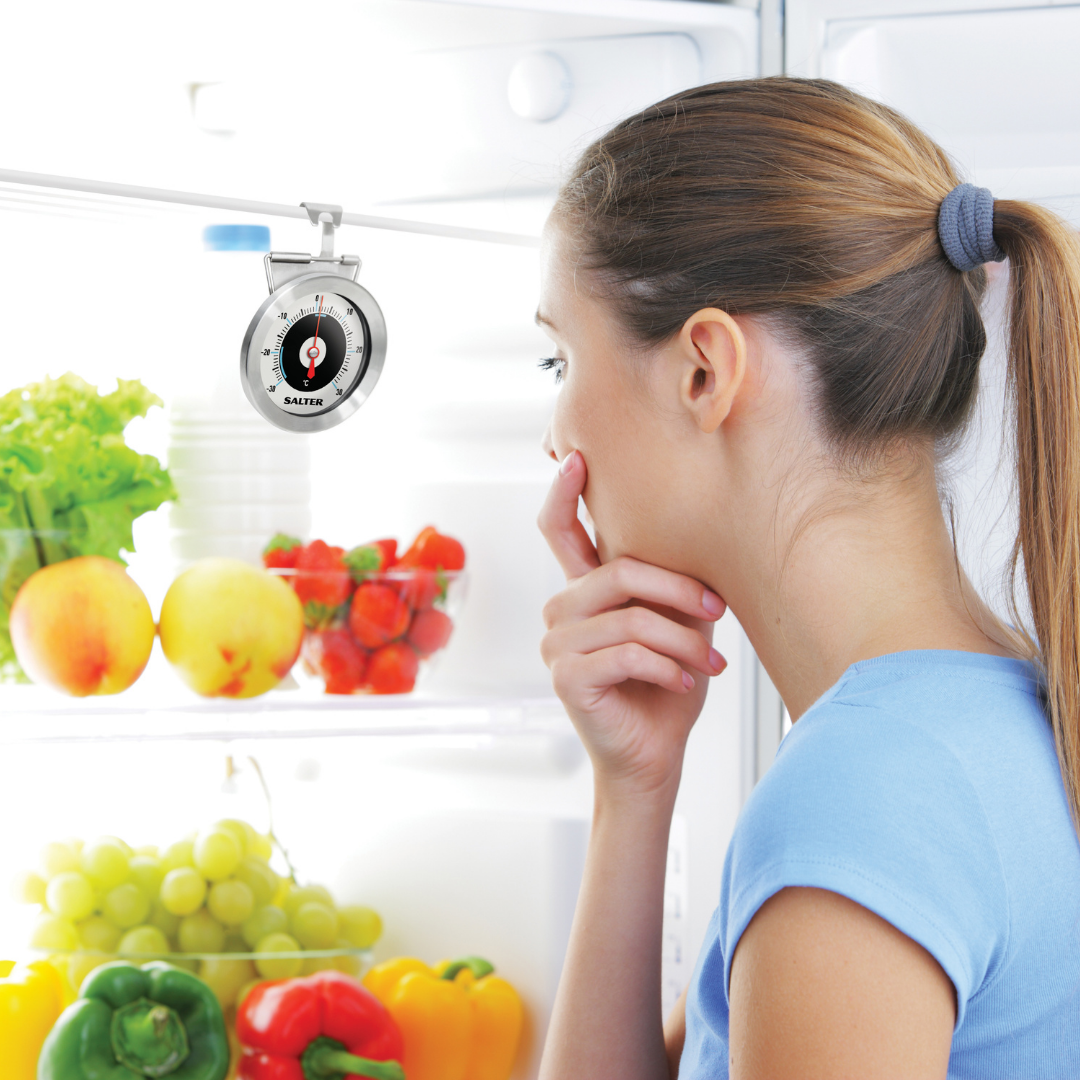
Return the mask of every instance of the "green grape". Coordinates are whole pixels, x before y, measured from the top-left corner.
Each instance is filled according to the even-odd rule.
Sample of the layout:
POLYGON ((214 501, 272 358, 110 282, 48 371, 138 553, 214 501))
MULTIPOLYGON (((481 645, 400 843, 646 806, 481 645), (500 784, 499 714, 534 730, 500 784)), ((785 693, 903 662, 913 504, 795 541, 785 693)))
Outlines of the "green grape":
POLYGON ((102 838, 83 848, 80 858, 81 870, 97 888, 107 891, 124 882, 129 875, 129 855, 111 838, 102 838))
POLYGON ((221 819, 214 824, 213 829, 227 832, 232 835, 238 846, 242 857, 248 853, 251 836, 255 835, 251 826, 244 822, 236 819, 221 819))
POLYGON ((255 906, 255 901, 252 889, 242 881, 231 879, 215 883, 210 889, 207 900, 207 906, 213 916, 226 926, 239 926, 250 916, 255 906))
POLYGON ((256 977, 256 968, 250 960, 236 959, 216 959, 201 960, 198 973, 200 977, 213 991, 223 1009, 227 1009, 236 1002, 239 991, 256 977))
POLYGON ((159 857, 159 850, 157 845, 142 845, 142 846, 135 848, 135 856, 143 856, 158 859, 159 857))
POLYGON ((48 880, 60 873, 80 870, 80 854, 69 844, 61 842, 50 842, 43 847, 40 858, 41 867, 44 878, 48 880))
POLYGON ((78 936, 72 923, 60 916, 45 912, 38 919, 31 934, 30 945, 32 949, 56 953, 74 952, 78 946, 78 936))
POLYGON ((241 848, 230 832, 216 828, 199 834, 194 844, 194 859, 196 868, 210 881, 219 881, 231 876, 236 869, 241 859, 241 848))
POLYGON ((242 860, 235 873, 235 877, 246 884, 252 891, 256 905, 261 906, 271 902, 279 889, 281 880, 275 871, 256 856, 249 855, 242 860))
POLYGON ((166 911, 174 915, 185 916, 192 914, 202 906, 207 890, 206 883, 198 871, 191 867, 181 867, 167 872, 161 886, 160 899, 166 911))
POLYGON ((24 871, 16 876, 13 880, 11 889, 12 897, 17 903, 32 904, 45 904, 46 882, 41 876, 32 871, 24 871))
POLYGON ((144 923, 150 913, 150 901, 137 885, 130 882, 115 887, 105 895, 102 906, 102 914, 115 925, 126 930, 144 923))
POLYGON ((194 913, 186 916, 181 920, 177 935, 180 952, 188 953, 220 953, 223 949, 225 941, 225 929, 210 914, 204 907, 194 913))
POLYGON ((249 951, 249 947, 240 934, 234 930, 227 932, 223 951, 227 953, 245 953, 249 951))
MULTIPOLYGON (((292 978, 299 974, 303 962, 301 957, 293 957, 278 959, 270 957, 261 957, 254 962, 260 975, 268 979, 281 979, 292 978)), ((258 953, 293 953, 301 951, 299 943, 287 933, 272 933, 267 935, 258 942, 254 951, 258 953)))
POLYGON ((363 949, 371 948, 382 934, 382 920, 378 913, 369 907, 358 905, 346 905, 338 910, 341 933, 344 939, 352 946, 363 949))
POLYGON ((141 925, 127 931, 119 943, 118 951, 122 954, 130 956, 152 956, 168 954, 171 950, 165 934, 158 928, 152 925, 141 925))
POLYGON ((178 930, 180 917, 169 912, 159 899, 152 906, 151 913, 147 923, 156 927, 168 938, 174 938, 178 930))
POLYGON ((301 905, 290 918, 290 928, 293 935, 304 948, 317 950, 330 948, 338 938, 338 914, 331 908, 319 902, 308 902, 301 905))
POLYGON ((116 951, 121 939, 121 930, 100 915, 93 915, 78 924, 76 928, 80 946, 84 949, 91 952, 111 953, 116 951))
POLYGON ((72 988, 77 992, 88 975, 99 966, 112 960, 112 956, 92 953, 72 954, 67 967, 68 979, 72 988))
POLYGON ((50 911, 71 921, 76 922, 86 918, 93 913, 96 905, 94 890, 86 876, 76 871, 69 871, 57 875, 49 881, 46 891, 46 903, 50 911))
POLYGON ((98 838, 98 842, 108 842, 113 844, 123 850, 129 859, 135 855, 134 849, 123 840, 115 836, 107 835, 98 838))
POLYGON ((198 974, 199 960, 191 960, 172 954, 168 962, 171 965, 190 972, 193 974, 198 974))
POLYGON ((194 845, 191 840, 184 839, 169 846, 160 857, 162 868, 166 875, 172 870, 184 867, 194 867, 193 851, 194 845))
POLYGON ((137 854, 130 860, 129 867, 131 880, 149 897, 157 896, 165 874, 160 858, 143 854, 137 854))
MULTIPOLYGON (((347 952, 343 952, 331 958, 335 969, 353 977, 359 979, 362 971, 362 964, 360 958, 347 952)), ((345 950, 350 949, 350 943, 341 938, 334 947, 345 950)))
POLYGON ((273 844, 269 837, 259 833, 255 833, 249 841, 250 854, 265 861, 269 861, 273 854, 273 844))
POLYGON ((301 963, 301 976, 307 976, 323 970, 336 970, 336 957, 331 957, 322 956, 318 957, 308 957, 303 959, 301 963))
POLYGON ((333 910, 335 906, 332 896, 325 887, 317 885, 292 887, 285 898, 282 906, 291 919, 300 906, 309 902, 321 903, 333 910))
POLYGON ((288 924, 288 918, 282 909, 273 905, 266 905, 256 909, 252 914, 243 924, 241 931, 244 939, 249 947, 254 948, 259 940, 269 935, 281 933, 287 930, 288 924))

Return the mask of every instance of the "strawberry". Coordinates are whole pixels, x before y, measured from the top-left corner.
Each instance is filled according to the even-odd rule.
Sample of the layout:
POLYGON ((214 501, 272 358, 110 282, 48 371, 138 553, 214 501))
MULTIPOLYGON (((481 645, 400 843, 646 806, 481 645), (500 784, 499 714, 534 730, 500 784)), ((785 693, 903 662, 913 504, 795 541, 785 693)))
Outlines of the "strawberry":
POLYGON ((426 658, 446 645, 453 629, 453 622, 444 612, 432 609, 418 612, 412 620, 406 639, 421 658, 426 658))
POLYGON ((368 648, 377 648, 403 636, 409 627, 410 609, 395 589, 388 585, 375 582, 364 582, 356 589, 349 611, 349 628, 358 643, 368 648))
POLYGON ((435 570, 455 571, 463 569, 465 562, 465 552, 460 542, 453 538, 439 533, 433 526, 428 526, 421 531, 408 549, 397 562, 396 568, 401 569, 416 567, 422 567, 435 570))
POLYGON ((397 558, 397 539, 380 539, 372 542, 371 546, 375 546, 381 549, 384 557, 382 565, 380 569, 384 571, 395 565, 397 558))
POLYGON ((262 553, 262 560, 265 568, 294 568, 301 546, 301 541, 297 538, 278 532, 268 543, 262 553))
POLYGON ((404 641, 382 646, 372 654, 368 665, 367 686, 373 694, 393 694, 410 692, 414 687, 419 665, 419 661, 415 652, 404 641))
POLYGON ((355 547, 344 556, 344 560, 354 580, 360 582, 386 570, 393 565, 396 555, 396 540, 380 540, 355 547))
POLYGON ((349 632, 343 628, 304 633, 303 655, 304 663, 325 679, 325 692, 331 694, 350 694, 358 691, 364 686, 368 663, 368 654, 357 646, 349 632))
POLYGON ((333 619, 337 611, 348 599, 353 587, 353 581, 344 560, 344 548, 328 546, 323 540, 314 540, 300 549, 295 565, 297 572, 294 581, 294 588, 304 607, 305 625, 317 629, 325 629, 333 619))
POLYGON ((414 611, 424 611, 432 607, 436 599, 445 593, 446 582, 438 572, 421 567, 411 571, 407 579, 400 584, 399 592, 403 600, 414 611))

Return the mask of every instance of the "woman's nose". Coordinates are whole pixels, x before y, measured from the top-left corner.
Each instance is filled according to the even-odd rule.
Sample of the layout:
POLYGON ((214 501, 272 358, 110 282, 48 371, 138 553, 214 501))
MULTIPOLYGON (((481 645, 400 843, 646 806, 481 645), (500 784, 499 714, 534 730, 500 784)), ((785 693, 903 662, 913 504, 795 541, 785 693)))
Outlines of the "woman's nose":
POLYGON ((541 448, 544 453, 555 461, 559 461, 554 449, 551 431, 550 421, 546 428, 541 441, 541 448))

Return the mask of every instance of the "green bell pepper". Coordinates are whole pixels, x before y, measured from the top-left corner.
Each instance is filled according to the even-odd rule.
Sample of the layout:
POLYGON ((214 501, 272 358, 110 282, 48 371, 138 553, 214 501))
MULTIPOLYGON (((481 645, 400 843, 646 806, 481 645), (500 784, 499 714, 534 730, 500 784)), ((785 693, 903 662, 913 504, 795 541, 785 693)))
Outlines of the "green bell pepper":
POLYGON ((166 1077, 172 1080, 225 1080, 230 1064, 230 1048, 222 1010, 212 990, 193 974, 163 962, 153 962, 140 967, 116 961, 99 967, 84 980, 77 1000, 62 1013, 44 1043, 38 1065, 37 1080, 137 1080, 166 1077))

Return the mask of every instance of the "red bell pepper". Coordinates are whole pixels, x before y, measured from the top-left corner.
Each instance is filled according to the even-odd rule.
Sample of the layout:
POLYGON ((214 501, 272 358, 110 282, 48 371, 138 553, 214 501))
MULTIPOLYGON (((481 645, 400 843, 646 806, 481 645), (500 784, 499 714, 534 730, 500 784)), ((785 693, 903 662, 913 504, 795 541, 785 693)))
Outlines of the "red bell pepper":
POLYGON ((236 1030, 243 1049, 237 1076, 242 1080, 349 1080, 366 1077, 376 1080, 406 1080, 400 1062, 404 1049, 401 1032, 383 1005, 354 978, 333 970, 324 970, 308 977, 259 983, 251 989, 237 1009, 236 1030))

